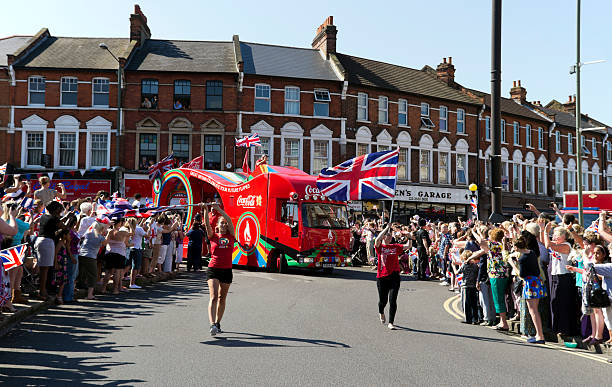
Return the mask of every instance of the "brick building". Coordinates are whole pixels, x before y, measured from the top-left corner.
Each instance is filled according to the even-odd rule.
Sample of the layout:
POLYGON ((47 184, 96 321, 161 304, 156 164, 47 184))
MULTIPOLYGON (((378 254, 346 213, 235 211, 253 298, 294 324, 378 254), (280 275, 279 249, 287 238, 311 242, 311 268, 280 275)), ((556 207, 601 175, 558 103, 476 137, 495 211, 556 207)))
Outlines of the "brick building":
MULTIPOLYGON (((316 30, 311 48, 288 47, 241 41, 237 35, 226 41, 189 41, 153 39, 144 14, 137 5, 130 19, 130 38, 97 39, 53 37, 46 28, 33 37, 14 37, 0 40, 0 54, 7 54, 0 83, 1 160, 7 160, 24 173, 81 171, 86 179, 110 180, 128 196, 150 191, 146 174, 148 166, 171 153, 182 162, 203 154, 206 169, 240 170, 245 150, 235 148, 233 139, 256 131, 264 144, 250 155, 251 164, 264 152, 273 164, 294 166, 312 174, 359 154, 397 147, 401 148, 396 212, 399 219, 417 213, 432 217, 452 218, 468 214, 469 183, 478 183, 481 217, 489 213, 490 95, 455 83, 453 58, 446 58, 435 68, 414 69, 337 52, 337 29, 331 16, 316 30), (123 76, 121 104, 117 103, 117 70, 120 65, 123 76), (51 168, 42 167, 43 154, 53 155, 51 168), (114 56, 99 48, 102 42, 114 56)), ((520 210, 525 202, 533 202, 540 208, 559 195, 559 186, 572 187, 572 158, 568 143, 572 131, 570 107, 555 102, 544 107, 526 100, 526 90, 518 81, 500 106, 505 130, 502 148, 504 207, 509 214, 520 210), (558 136, 563 138, 560 151, 551 150, 558 136)), ((608 159, 589 153, 584 161, 590 187, 602 187, 601 172, 608 172, 608 159)), ((358 212, 376 212, 389 203, 368 202, 352 206, 358 212)), ((588 133, 586 147, 593 136, 598 155, 603 155, 604 133, 588 133)), ((600 126, 585 118, 585 125, 600 126)))

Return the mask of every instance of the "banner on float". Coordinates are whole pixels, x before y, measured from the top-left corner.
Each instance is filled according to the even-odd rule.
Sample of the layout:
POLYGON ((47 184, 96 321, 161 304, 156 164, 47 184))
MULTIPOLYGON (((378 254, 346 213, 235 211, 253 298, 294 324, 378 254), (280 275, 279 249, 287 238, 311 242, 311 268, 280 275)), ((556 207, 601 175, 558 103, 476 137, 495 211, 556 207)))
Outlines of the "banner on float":
MULTIPOLYGON (((110 192, 111 188, 111 180, 100 180, 78 179, 56 179, 51 181, 50 188, 55 190, 58 183, 62 183, 66 190, 66 201, 89 197, 94 198, 99 190, 110 192)), ((41 188, 40 184, 37 180, 31 179, 32 192, 41 188)))

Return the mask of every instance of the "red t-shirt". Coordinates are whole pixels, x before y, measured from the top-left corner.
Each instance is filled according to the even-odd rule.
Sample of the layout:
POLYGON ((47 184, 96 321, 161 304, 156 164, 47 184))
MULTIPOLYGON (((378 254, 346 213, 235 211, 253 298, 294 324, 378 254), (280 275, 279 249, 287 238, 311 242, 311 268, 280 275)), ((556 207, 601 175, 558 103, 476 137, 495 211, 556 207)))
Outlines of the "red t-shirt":
POLYGON ((235 242, 235 238, 229 234, 225 234, 220 237, 216 232, 210 239, 209 237, 211 249, 211 259, 208 267, 222 269, 232 269, 232 254, 235 242))
POLYGON ((215 229, 218 221, 220 217, 221 217, 219 213, 213 210, 210 212, 209 213, 209 220, 214 233, 215 231, 215 229))
POLYGON ((388 245, 382 244, 376 248, 376 252, 378 260, 377 278, 384 277, 390 275, 394 272, 400 272, 399 257, 403 252, 403 245, 399 244, 390 244, 388 245))

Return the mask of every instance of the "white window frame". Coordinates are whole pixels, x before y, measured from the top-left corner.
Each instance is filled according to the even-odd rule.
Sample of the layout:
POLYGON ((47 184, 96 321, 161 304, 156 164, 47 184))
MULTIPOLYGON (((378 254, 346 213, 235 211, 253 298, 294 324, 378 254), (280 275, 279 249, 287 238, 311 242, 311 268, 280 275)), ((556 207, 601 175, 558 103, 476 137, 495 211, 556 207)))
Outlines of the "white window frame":
POLYGON ((87 137, 87 148, 88 150, 86 158, 86 164, 87 168, 110 168, 111 144, 111 135, 110 131, 106 132, 89 132, 88 130, 87 137), (92 165, 92 158, 94 150, 92 145, 93 135, 99 135, 106 136, 107 140, 106 159, 106 164, 102 165, 92 165))
POLYGON ((423 117, 430 117, 430 106, 428 103, 422 102, 421 105, 420 116, 423 117), (425 107, 426 109, 426 114, 423 114, 423 111, 425 107))
POLYGON ((435 128, 435 126, 431 120, 430 115, 430 106, 427 102, 422 102, 421 105, 420 120, 421 118, 421 128, 425 128, 430 130, 434 128, 435 128), (424 109, 426 109, 426 114, 422 114, 424 109))
POLYGON ((465 134, 466 132, 465 119, 465 111, 466 110, 458 108, 460 109, 457 109, 457 133, 460 134, 465 134), (462 128, 460 131, 460 123, 462 128))
POLYGON ((563 195, 564 185, 564 174, 562 169, 555 169, 555 196, 561 197, 563 195))
POLYGON ((562 153, 561 138, 561 133, 557 130, 555 133, 555 150, 557 154, 561 154, 562 153))
MULTIPOLYGON (((606 148, 607 156, 607 160, 609 163, 612 162, 612 144, 610 141, 606 141, 606 148)), ((612 187, 609 187, 609 189, 612 189, 612 187)))
POLYGON ((92 101, 91 106, 94 107, 101 107, 106 108, 110 107, 110 82, 109 78, 101 77, 96 77, 92 79, 92 84, 91 82, 92 88, 92 101), (109 89, 108 94, 108 101, 109 101, 107 105, 96 105, 95 102, 95 94, 104 94, 102 93, 98 93, 95 91, 95 87, 96 81, 106 81, 108 84, 109 89))
MULTIPOLYGON (((37 75, 33 75, 33 76, 28 77, 28 106, 45 106, 46 104, 46 78, 42 76, 37 75), (38 80, 42 80, 42 82, 37 82, 38 84, 42 83, 44 86, 44 88, 42 92, 44 94, 44 98, 45 102, 41 104, 36 103, 32 103, 30 100, 30 94, 33 90, 29 87, 31 87, 31 83, 30 82, 35 79, 38 80)), ((42 91, 38 90, 33 91, 35 92, 42 93, 40 92, 42 91)))
POLYGON ((591 150, 592 158, 594 159, 598 159, 597 142, 597 141, 595 137, 594 136, 591 140, 592 144, 592 152, 591 150))
POLYGON ((572 133, 568 133, 568 137, 567 135, 568 141, 568 155, 574 155, 574 145, 572 137, 572 133))
POLYGON ((384 96, 379 96, 378 101, 378 123, 381 124, 388 124, 389 122, 388 97, 384 96), (384 115, 384 120, 382 119, 383 117, 384 115))
MULTIPOLYGON (((86 168, 110 168, 111 159, 111 140, 112 142, 111 129, 112 123, 102 117, 98 116, 87 122, 86 121, 87 130, 86 147, 85 160, 86 168), (107 136, 107 146, 106 165, 91 165, 93 150, 91 144, 93 134, 101 134, 107 136)), ((139 153, 140 132, 136 134, 137 148, 136 153, 139 153)), ((158 147, 158 153, 159 151, 159 145, 158 147)))
POLYGON ((432 172, 433 162, 432 164, 433 156, 433 149, 432 149, 426 148, 428 149, 420 149, 419 154, 419 181, 425 183, 432 183, 433 181, 432 176, 432 172), (421 173, 421 164, 422 156, 423 152, 429 152, 428 159, 428 175, 426 180, 423 180, 421 173))
POLYGON ((303 129, 297 124, 292 122, 284 125, 281 129, 281 144, 280 165, 285 167, 285 143, 287 139, 294 139, 298 140, 298 169, 303 170, 303 129))
POLYGON ((546 172, 544 167, 536 167, 536 174, 537 190, 538 194, 545 194, 546 189, 546 172), (540 172, 542 178, 540 183, 540 172))
POLYGON ((440 106, 439 109, 439 131, 442 132, 449 132, 448 121, 448 108, 445 106, 440 106), (442 128, 442 123, 443 121, 445 125, 445 129, 442 128))
POLYGON ((502 191, 509 192, 509 165, 511 162, 507 159, 502 159, 502 191), (506 177, 508 182, 505 185, 503 182, 504 175, 506 177))
POLYGON ((503 144, 507 144, 506 137, 506 123, 505 119, 501 119, 500 125, 501 139, 501 143, 503 144))
POLYGON ((398 102, 398 126, 403 127, 407 127, 408 125, 408 101, 405 99, 399 99, 398 102), (400 121, 400 115, 402 114, 406 115, 405 116, 405 122, 400 121))
POLYGON ((518 122, 514 121, 513 124, 513 142, 515 146, 520 146, 520 125, 518 122))
POLYGON ((270 113, 271 111, 271 85, 262 83, 258 83, 254 85, 254 100, 253 111, 256 113, 270 113), (256 101, 259 100, 263 100, 267 101, 268 105, 268 110, 266 111, 260 111, 256 110, 256 101), (263 87, 267 88, 268 92, 268 97, 258 97, 257 94, 257 90, 259 86, 259 88, 263 87))
POLYGON ((544 131, 542 127, 538 127, 537 134, 538 132, 538 149, 540 150, 544 150, 544 131))
MULTIPOLYGON (((261 120, 255 124, 250 127, 251 133, 256 133, 262 138, 269 138, 269 144, 268 165, 274 165, 274 127, 273 127, 263 120, 261 120)), ((255 151, 251 153, 251 165, 254 166, 256 159, 255 155, 255 151)))
POLYGON ((411 155, 410 148, 410 146, 401 146, 400 144, 400 157, 403 151, 404 153, 405 151, 406 157, 404 162, 399 161, 400 159, 399 157, 398 159, 398 180, 402 180, 409 181, 411 180, 410 159, 411 155), (399 168, 400 164, 405 166, 405 170, 406 172, 404 176, 399 175, 399 168))
POLYGON ((466 185, 468 180, 468 174, 467 163, 468 155, 463 153, 457 153, 455 154, 456 160, 455 164, 456 170, 456 184, 459 185, 466 185), (464 161, 464 165, 463 169, 464 173, 465 181, 460 181, 459 178, 459 170, 460 170, 458 161, 461 157, 464 161))
POLYGON ((490 116, 486 116, 485 119, 485 140, 487 141, 491 141, 491 121, 490 116))
POLYGON ((512 192, 522 192, 522 164, 519 162, 512 162, 513 167, 512 168, 513 172, 512 176, 513 180, 512 188, 512 192), (518 176, 514 173, 518 170, 518 176), (515 182, 516 180, 518 183, 518 188, 515 182))
MULTIPOLYGON (((526 139, 525 146, 528 148, 533 148, 532 137, 532 131, 531 126, 530 124, 526 124, 525 127, 526 139)), ((519 127, 519 134, 520 132, 520 125, 519 127)))
POLYGON ((444 150, 440 150, 436 153, 438 153, 438 168, 437 172, 438 176, 438 184, 444 185, 448 185, 452 183, 450 173, 451 170, 450 165, 451 154, 450 151, 444 150), (442 169, 442 165, 441 161, 443 158, 444 153, 446 156, 446 171, 447 181, 445 182, 441 180, 441 176, 440 172, 442 169))
POLYGON ((287 115, 300 115, 301 108, 300 103, 300 88, 296 86, 285 86, 284 103, 284 114, 287 115), (297 99, 292 99, 288 98, 288 93, 291 89, 296 90, 297 90, 297 99), (288 113, 288 104, 293 104, 293 106, 297 105, 297 113, 288 113))
POLYGON ((599 190, 600 186, 600 184, 599 173, 592 173, 591 176, 591 184, 592 190, 596 191, 599 190))
POLYGON ((358 142, 356 144, 356 157, 359 156, 363 155, 363 154, 359 154, 359 146, 361 145, 365 145, 367 149, 366 148, 366 153, 363 153, 366 154, 367 154, 371 152, 371 144, 368 143, 358 142))
POLYGON ((79 136, 78 129, 68 129, 62 128, 57 130, 54 134, 54 168, 61 169, 78 169, 79 149, 79 136), (74 163, 71 165, 60 165, 60 140, 61 134, 69 134, 74 135, 75 139, 75 145, 74 154, 75 152, 74 163))
POLYGON ((369 101, 367 93, 360 92, 358 93, 357 104, 357 121, 368 121, 368 105, 369 101), (363 113, 361 117, 360 116, 360 112, 362 112, 363 113), (365 102, 365 104, 361 104, 361 102, 365 102))
MULTIPOLYGON (((31 133, 32 134, 42 134, 43 138, 42 155, 46 153, 47 143, 47 132, 45 129, 41 130, 37 129, 24 129, 22 132, 22 150, 23 148, 22 157, 22 164, 25 168, 29 169, 34 168, 41 168, 41 165, 31 165, 27 164, 27 159, 28 161, 27 155, 28 151, 27 140, 27 135, 31 133)), ((42 156, 41 157, 41 164, 42 162, 42 156)))
POLYGON ((313 175, 315 174, 314 168, 315 152, 315 142, 327 142, 327 163, 326 167, 328 168, 332 166, 332 145, 333 131, 323 125, 319 125, 311 130, 310 133, 311 140, 310 141, 310 174, 313 175))
MULTIPOLYGON (((60 81, 60 106, 71 107, 76 107, 78 104, 78 78, 76 77, 66 76, 68 77, 62 77, 60 81), (64 101, 64 96, 63 85, 65 80, 76 81, 73 83, 77 86, 77 90, 73 92, 71 91, 65 92, 68 93, 74 93, 77 97, 77 102, 74 104, 66 104, 64 101)), ((71 81, 70 84, 72 83, 71 81)))
POLYGON ((328 117, 330 116, 330 111, 329 106, 331 101, 331 97, 328 89, 316 88, 318 89, 314 89, 313 115, 313 117, 328 117), (328 113, 326 116, 324 115, 315 115, 315 106, 318 104, 325 104, 327 105, 328 113), (323 93, 323 95, 320 94, 323 93))

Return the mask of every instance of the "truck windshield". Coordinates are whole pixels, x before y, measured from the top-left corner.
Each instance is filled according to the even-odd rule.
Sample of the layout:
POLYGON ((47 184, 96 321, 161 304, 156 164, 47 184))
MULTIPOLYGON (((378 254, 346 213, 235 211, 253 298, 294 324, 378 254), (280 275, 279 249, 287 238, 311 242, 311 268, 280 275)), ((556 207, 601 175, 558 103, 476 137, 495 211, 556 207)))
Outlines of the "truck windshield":
POLYGON ((302 206, 302 218, 304 227, 326 229, 337 229, 348 228, 348 219, 346 205, 337 205, 322 203, 304 203, 302 206))

